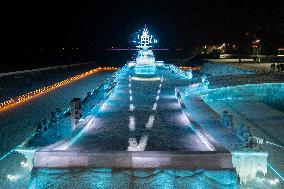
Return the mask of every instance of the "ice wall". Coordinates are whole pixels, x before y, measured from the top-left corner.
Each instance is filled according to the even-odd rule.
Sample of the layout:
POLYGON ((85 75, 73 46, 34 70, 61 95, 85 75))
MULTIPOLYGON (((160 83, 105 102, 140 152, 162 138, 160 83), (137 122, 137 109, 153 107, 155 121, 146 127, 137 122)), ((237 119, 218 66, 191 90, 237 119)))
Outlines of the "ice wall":
POLYGON ((267 161, 268 153, 264 152, 232 152, 232 161, 233 165, 236 170, 240 180, 240 183, 243 184, 247 183, 247 182, 255 179, 258 172, 265 174, 267 173, 267 161))
POLYGON ((233 86, 218 88, 209 90, 207 95, 202 96, 202 97, 205 102, 219 100, 240 100, 244 99, 251 100, 267 100, 271 99, 275 100, 284 98, 284 83, 266 83, 262 84, 249 84, 233 86))

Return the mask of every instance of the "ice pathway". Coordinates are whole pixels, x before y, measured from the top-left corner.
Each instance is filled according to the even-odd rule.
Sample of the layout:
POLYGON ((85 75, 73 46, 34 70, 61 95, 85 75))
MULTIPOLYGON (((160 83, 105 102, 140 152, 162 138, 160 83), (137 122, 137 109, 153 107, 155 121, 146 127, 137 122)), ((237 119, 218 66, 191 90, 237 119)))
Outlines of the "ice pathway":
POLYGON ((199 137, 194 131, 190 129, 188 120, 175 97, 175 86, 180 85, 184 85, 185 81, 179 78, 177 74, 173 74, 168 70, 164 69, 156 71, 155 75, 139 75, 135 74, 134 69, 128 71, 129 78, 122 78, 109 100, 103 105, 93 121, 92 124, 76 142, 69 146, 69 150, 88 150, 139 151, 208 151, 208 147, 205 146, 199 137), (152 78, 160 78, 155 80, 149 80, 152 78), (137 80, 133 78, 141 78, 137 80))

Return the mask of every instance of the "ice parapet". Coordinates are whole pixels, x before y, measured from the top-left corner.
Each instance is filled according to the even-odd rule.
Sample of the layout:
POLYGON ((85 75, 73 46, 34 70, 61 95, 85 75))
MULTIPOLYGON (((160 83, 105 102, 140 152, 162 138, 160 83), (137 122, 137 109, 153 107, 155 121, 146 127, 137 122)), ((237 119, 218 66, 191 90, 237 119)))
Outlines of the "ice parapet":
POLYGON ((202 96, 203 100, 206 102, 214 101, 219 100, 241 100, 245 99, 250 100, 267 100, 271 99, 275 100, 279 99, 283 99, 284 95, 284 83, 265 83, 263 84, 248 84, 233 86, 218 88, 209 90, 207 95, 202 96))
POLYGON ((247 183, 247 182, 255 179, 256 177, 257 172, 259 172, 265 174, 267 173, 267 161, 268 153, 264 152, 232 152, 232 161, 233 165, 237 172, 240 180, 240 183, 243 184, 247 183))

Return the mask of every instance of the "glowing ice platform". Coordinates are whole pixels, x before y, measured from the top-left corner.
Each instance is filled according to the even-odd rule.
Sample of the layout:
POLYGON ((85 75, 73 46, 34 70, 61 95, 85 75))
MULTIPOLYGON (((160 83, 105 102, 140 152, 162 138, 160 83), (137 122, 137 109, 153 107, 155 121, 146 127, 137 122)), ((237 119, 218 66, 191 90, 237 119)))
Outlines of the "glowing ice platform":
POLYGON ((178 86, 185 86, 188 81, 179 75, 166 68, 162 67, 156 70, 154 74, 137 74, 135 68, 130 68, 125 76, 120 79, 112 95, 101 108, 99 112, 95 115, 93 121, 86 124, 84 133, 73 142, 61 143, 41 149, 35 153, 34 162, 34 168, 58 168, 81 167, 132 168, 171 168, 194 169, 206 169, 210 170, 223 169, 233 169, 231 153, 216 142, 211 140, 208 133, 203 133, 191 127, 187 118, 179 101, 175 96, 175 88, 178 86))

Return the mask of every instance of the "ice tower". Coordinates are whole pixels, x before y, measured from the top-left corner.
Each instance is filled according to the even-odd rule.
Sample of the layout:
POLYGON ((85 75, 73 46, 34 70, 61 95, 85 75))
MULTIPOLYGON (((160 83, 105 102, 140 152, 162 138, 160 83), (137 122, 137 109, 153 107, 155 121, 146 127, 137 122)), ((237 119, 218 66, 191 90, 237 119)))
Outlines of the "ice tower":
POLYGON ((154 39, 153 35, 150 35, 148 30, 145 26, 142 32, 142 35, 137 34, 137 43, 140 44, 136 46, 138 49, 138 51, 135 63, 135 70, 140 73, 152 73, 155 71, 156 67, 155 61, 155 57, 152 50, 148 49, 152 47, 151 43, 152 44, 157 43, 157 39, 154 39))

